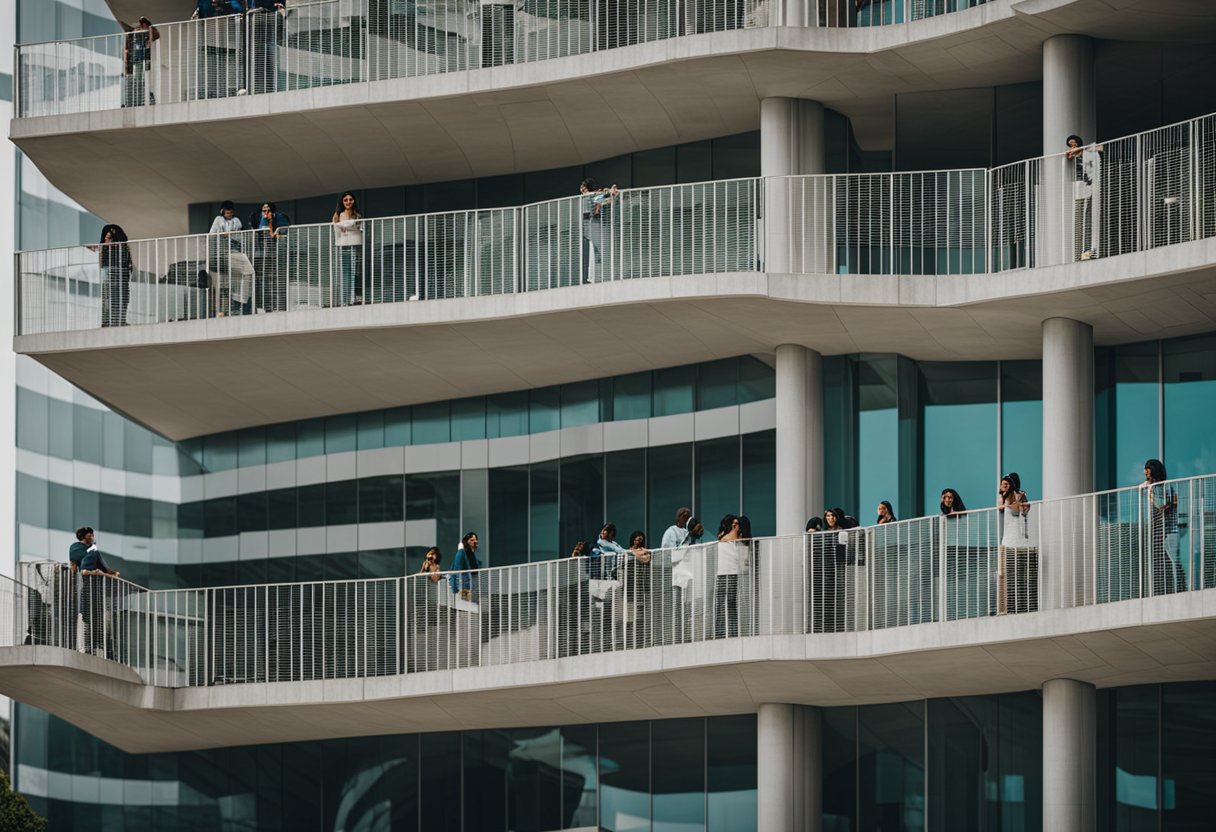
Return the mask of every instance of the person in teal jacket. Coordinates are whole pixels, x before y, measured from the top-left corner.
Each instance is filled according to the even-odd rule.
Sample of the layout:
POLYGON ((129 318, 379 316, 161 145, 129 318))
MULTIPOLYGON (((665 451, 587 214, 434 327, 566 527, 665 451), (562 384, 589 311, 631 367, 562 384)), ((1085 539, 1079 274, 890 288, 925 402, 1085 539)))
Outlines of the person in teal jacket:
POLYGON ((467 532, 462 539, 459 547, 456 552, 452 567, 453 573, 449 577, 449 583, 453 593, 459 593, 462 599, 469 600, 476 596, 478 587, 478 576, 476 572, 481 566, 476 553, 479 542, 476 532, 467 532))

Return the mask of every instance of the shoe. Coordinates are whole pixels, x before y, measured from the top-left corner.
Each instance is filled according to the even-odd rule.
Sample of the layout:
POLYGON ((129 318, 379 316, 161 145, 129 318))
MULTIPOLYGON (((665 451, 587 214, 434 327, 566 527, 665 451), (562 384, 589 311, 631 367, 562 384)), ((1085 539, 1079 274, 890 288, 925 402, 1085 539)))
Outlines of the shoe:
POLYGON ((416 294, 414 294, 409 296, 407 300, 410 301, 415 301, 419 300, 419 296, 416 294))
POLYGON ((1085 261, 1092 259, 1093 255, 1093 250, 1084 250, 1080 256, 1080 260, 1085 261))

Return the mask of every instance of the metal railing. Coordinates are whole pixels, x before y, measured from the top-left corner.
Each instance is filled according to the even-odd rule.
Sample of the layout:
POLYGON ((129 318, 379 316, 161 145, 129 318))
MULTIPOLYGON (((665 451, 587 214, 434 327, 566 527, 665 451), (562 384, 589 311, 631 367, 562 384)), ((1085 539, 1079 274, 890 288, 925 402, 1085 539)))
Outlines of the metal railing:
MULTIPOLYGON (((382 0, 329 0, 289 5, 285 10, 158 24, 155 40, 139 31, 17 46, 15 60, 18 117, 55 115, 258 94, 450 72, 551 59, 693 34, 770 26, 783 15, 777 0, 512 0, 492 3, 452 0, 426 5, 382 0)), ((962 10, 985 0, 870 0, 858 8, 854 0, 794 0, 804 5, 799 14, 812 26, 868 26, 898 23, 962 10)))
POLYGON ((136 669, 149 685, 173 687, 354 678, 502 665, 739 637, 844 633, 1081 606, 1216 587, 1216 475, 1032 503, 1024 514, 989 509, 842 531, 655 550, 647 557, 619 555, 562 559, 514 566, 380 579, 149 591, 115 578, 71 576, 65 563, 21 562, 18 582, 0 581, 0 645, 39 644, 93 652, 136 669))
POLYGON ((483 296, 644 277, 757 270, 758 180, 729 180, 623 191, 592 220, 583 197, 550 201, 519 208, 487 209, 361 220, 352 245, 344 245, 333 223, 288 226, 272 237, 266 230, 227 232, 22 252, 17 258, 17 330, 23 334, 169 322, 302 309, 483 296))
POLYGON ((965 275, 1056 265, 1140 251, 1216 236, 1216 114, 1208 116, 1080 149, 1072 158, 1062 153, 992 169, 740 179, 624 190, 592 214, 587 196, 572 197, 518 207, 364 219, 353 245, 340 245, 333 223, 290 226, 275 238, 260 230, 20 252, 16 257, 16 332, 21 335, 312 308, 505 294, 624 279, 763 270, 775 273, 965 275))

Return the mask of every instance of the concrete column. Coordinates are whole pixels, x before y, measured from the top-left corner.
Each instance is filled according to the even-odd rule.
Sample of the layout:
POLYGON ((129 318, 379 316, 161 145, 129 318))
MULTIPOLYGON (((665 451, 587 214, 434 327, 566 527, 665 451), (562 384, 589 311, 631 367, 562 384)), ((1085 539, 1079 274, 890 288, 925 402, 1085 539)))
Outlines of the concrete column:
POLYGON ((761 176, 765 178, 765 269, 774 273, 807 270, 802 253, 805 228, 825 228, 825 222, 816 222, 815 206, 824 207, 804 183, 783 179, 779 177, 821 174, 825 171, 824 110, 822 103, 807 100, 788 98, 769 98, 761 100, 761 176))
POLYGON ((1090 684, 1068 679, 1053 679, 1043 685, 1043 832, 1096 832, 1096 689, 1090 684))
POLYGON ((757 716, 757 832, 819 832, 822 826, 822 733, 821 712, 815 708, 785 704, 761 704, 757 716))
POLYGON ((1093 491, 1093 418, 1094 382, 1093 332, 1089 324, 1065 318, 1051 318, 1043 322, 1042 374, 1043 390, 1043 499, 1051 499, 1087 493, 1093 491))
POLYGON ((1057 35, 1044 42, 1043 68, 1043 153, 1047 158, 1040 176, 1041 202, 1039 217, 1037 265, 1044 266, 1073 261, 1078 250, 1074 238, 1074 212, 1078 208, 1063 154, 1069 134, 1078 134, 1086 143, 1096 141, 1096 115, 1093 52, 1093 42, 1083 35, 1057 35))
MULTIPOLYGON (((1094 383, 1092 326, 1067 318, 1052 318, 1043 322, 1042 376, 1043 380, 1043 499, 1050 501, 1093 491, 1093 409, 1094 383)), ((1095 553, 1090 532, 1094 507, 1090 501, 1069 500, 1061 502, 1045 502, 1038 513, 1039 545, 1040 606, 1045 609, 1067 608, 1093 602, 1095 553)))
POLYGON ((823 425, 822 360, 820 354, 801 345, 785 344, 777 347, 775 379, 776 395, 776 530, 779 535, 801 534, 813 508, 821 505, 823 497, 823 425))

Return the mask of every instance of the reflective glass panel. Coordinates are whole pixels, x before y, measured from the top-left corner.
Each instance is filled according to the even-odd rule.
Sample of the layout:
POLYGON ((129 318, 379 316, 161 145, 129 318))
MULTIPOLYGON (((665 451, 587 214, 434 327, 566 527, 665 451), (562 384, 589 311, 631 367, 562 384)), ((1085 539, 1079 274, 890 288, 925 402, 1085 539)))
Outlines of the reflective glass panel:
POLYGON ((756 746, 756 718, 754 713, 734 716, 715 717, 707 719, 706 799, 707 809, 706 832, 752 832, 756 826, 757 797, 756 746))
POLYGON ((614 377, 612 381, 613 390, 612 405, 612 419, 618 421, 651 417, 651 397, 652 375, 649 371, 614 377))
MULTIPOLYGON (((606 515, 621 528, 636 529, 646 529, 646 449, 636 449, 605 454, 605 489, 606 515)), ((595 535, 599 530, 592 530, 590 534, 595 535)), ((674 517, 674 506, 669 514, 674 517)))
POLYGON ((559 461, 536 463, 530 466, 530 550, 529 561, 549 560, 559 554, 559 461))
POLYGON ((862 832, 881 832, 892 829, 907 832, 920 832, 925 828, 924 701, 905 703, 863 706, 858 709, 859 719, 858 763, 859 809, 858 829, 862 832))
POLYGON ((1165 341, 1163 347, 1165 460, 1169 476, 1177 478, 1216 472, 1216 440, 1210 428, 1216 414, 1216 335, 1165 341))
MULTIPOLYGON (((606 521, 616 522, 614 518, 604 518, 604 458, 602 454, 573 457, 562 460, 560 468, 560 527, 557 556, 568 555, 576 542, 582 539, 592 544, 599 530, 606 521)), ((622 540, 627 540, 627 535, 635 528, 627 525, 618 525, 618 537, 622 540)))
POLYGON ((706 720, 702 718, 657 720, 652 723, 651 741, 652 783, 652 832, 683 832, 704 827, 705 818, 706 736, 706 720))
POLYGON ((1011 471, 1019 473, 1022 488, 1032 500, 1042 498, 1042 366, 1040 361, 1001 361, 1001 476, 1011 471))
POLYGON ((1216 730, 1216 683, 1208 681, 1162 686, 1162 832, 1188 832, 1212 825, 1213 808, 1216 804, 1216 730))
MULTIPOLYGON (((648 524, 650 540, 661 540, 661 535, 670 523, 677 508, 692 505, 692 444, 687 444, 653 447, 647 450, 647 465, 648 524)), ((712 527, 710 519, 702 519, 708 529, 716 528, 717 518, 712 518, 712 527)))
POLYGON ((994 504, 998 477, 996 470, 996 409, 997 375, 995 362, 939 363, 920 363, 923 443, 923 515, 938 513, 942 489, 949 487, 959 492, 968 508, 983 508, 994 504), (960 465, 959 460, 966 460, 968 464, 960 465))
POLYGON ((630 830, 649 830, 651 821, 650 802, 650 722, 645 722, 613 723, 610 730, 601 731, 599 752, 600 800, 600 827, 606 832, 626 832, 630 830))

